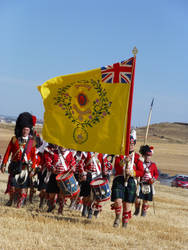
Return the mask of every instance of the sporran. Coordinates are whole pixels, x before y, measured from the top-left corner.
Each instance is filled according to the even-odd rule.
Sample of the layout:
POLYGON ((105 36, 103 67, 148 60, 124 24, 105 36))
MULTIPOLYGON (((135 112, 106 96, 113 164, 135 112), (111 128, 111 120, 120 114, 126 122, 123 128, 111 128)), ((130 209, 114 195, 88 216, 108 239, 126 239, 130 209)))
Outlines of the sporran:
POLYGON ((150 185, 144 184, 143 183, 141 189, 143 194, 149 194, 151 191, 150 185))

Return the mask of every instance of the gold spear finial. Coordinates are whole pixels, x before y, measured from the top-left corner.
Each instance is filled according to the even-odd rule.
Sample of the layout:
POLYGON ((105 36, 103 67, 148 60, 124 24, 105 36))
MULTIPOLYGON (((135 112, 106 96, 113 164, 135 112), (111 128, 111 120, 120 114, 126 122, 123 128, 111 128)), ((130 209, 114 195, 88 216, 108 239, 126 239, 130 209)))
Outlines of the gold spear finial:
POLYGON ((135 46, 132 51, 132 52, 134 55, 135 57, 138 52, 138 49, 135 47, 137 46, 135 46))

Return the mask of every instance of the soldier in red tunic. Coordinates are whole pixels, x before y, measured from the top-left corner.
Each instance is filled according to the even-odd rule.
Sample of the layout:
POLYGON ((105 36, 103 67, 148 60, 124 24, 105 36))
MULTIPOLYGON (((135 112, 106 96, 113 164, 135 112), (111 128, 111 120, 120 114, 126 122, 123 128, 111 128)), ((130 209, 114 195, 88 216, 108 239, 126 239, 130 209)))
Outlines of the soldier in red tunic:
POLYGON ((59 187, 57 183, 56 178, 58 174, 65 174, 69 172, 74 172, 76 164, 75 160, 71 151, 61 147, 54 144, 49 143, 48 147, 47 148, 44 152, 44 165, 48 170, 46 178, 46 179, 50 178, 47 184, 46 191, 49 195, 49 205, 48 212, 51 212, 55 207, 55 197, 58 193, 59 208, 57 212, 61 214, 63 210, 65 194, 63 192, 59 187))
MULTIPOLYGON (((83 169, 84 168, 84 164, 87 157, 87 153, 83 151, 77 151, 74 153, 74 157, 76 162, 76 166, 75 170, 74 175, 76 179, 80 186, 80 169, 83 169)), ((76 204, 74 204, 75 199, 74 201, 73 199, 71 202, 70 208, 77 210, 77 211, 81 211, 83 202, 83 198, 79 193, 79 196, 76 201, 76 204)))
POLYGON ((5 153, 1 167, 1 170, 4 174, 6 165, 10 156, 11 156, 11 162, 9 166, 9 185, 10 187, 8 191, 10 196, 10 198, 6 205, 11 206, 12 204, 16 188, 18 190, 19 194, 17 206, 18 208, 22 206, 27 196, 27 190, 29 186, 30 181, 29 174, 31 170, 35 168, 36 156, 35 154, 36 150, 36 143, 33 136, 33 127, 36 121, 36 117, 27 112, 24 112, 19 115, 16 122, 15 131, 15 136, 12 137, 5 153))
POLYGON ((91 193, 91 188, 90 184, 92 180, 96 179, 103 176, 104 178, 107 174, 108 168, 108 162, 106 158, 103 158, 103 154, 94 152, 88 152, 87 157, 84 164, 80 166, 81 185, 81 191, 80 196, 83 196, 83 205, 82 216, 86 217, 88 213, 88 219, 92 219, 92 214, 93 212, 91 206, 93 200, 92 200, 90 195, 91 193))
POLYGON ((33 201, 33 197, 36 192, 37 188, 38 190, 39 183, 38 174, 42 160, 41 148, 45 147, 43 146, 44 142, 40 136, 35 130, 34 133, 34 138, 36 142, 36 154, 35 169, 30 173, 30 177, 29 200, 32 205, 33 201))
POLYGON ((146 212, 149 207, 148 202, 153 200, 153 196, 155 191, 154 189, 154 185, 153 185, 157 179, 159 175, 158 172, 157 167, 155 163, 151 161, 151 159, 153 152, 154 147, 147 145, 145 145, 140 147, 140 151, 139 151, 144 159, 143 165, 144 167, 144 173, 143 178, 142 176, 140 180, 139 191, 139 195, 135 203, 135 211, 134 215, 138 215, 140 211, 141 199, 142 201, 142 205, 141 216, 146 216, 146 212))
POLYGON ((115 161, 114 168, 115 174, 112 187, 112 190, 111 201, 115 202, 111 205, 113 211, 114 209, 115 211, 116 217, 113 225, 114 227, 118 227, 120 222, 120 219, 122 207, 123 204, 122 226, 126 228, 128 221, 131 217, 131 203, 134 203, 136 198, 136 178, 139 177, 143 176, 144 171, 142 162, 139 159, 139 155, 133 151, 136 143, 136 132, 134 129, 131 133, 130 140, 130 148, 128 160, 125 155, 120 155, 115 157, 115 161))
MULTIPOLYGON (((46 192, 46 188, 47 184, 44 181, 47 171, 46 167, 44 166, 44 162, 43 157, 45 148, 48 146, 48 143, 38 137, 40 140, 36 149, 36 167, 34 171, 32 172, 30 176, 31 176, 33 185, 33 190, 34 188, 34 187, 38 189, 39 193, 40 201, 39 208, 42 208, 44 204, 44 201, 47 200, 48 196, 46 192)), ((31 191, 30 194, 32 194, 31 191)))

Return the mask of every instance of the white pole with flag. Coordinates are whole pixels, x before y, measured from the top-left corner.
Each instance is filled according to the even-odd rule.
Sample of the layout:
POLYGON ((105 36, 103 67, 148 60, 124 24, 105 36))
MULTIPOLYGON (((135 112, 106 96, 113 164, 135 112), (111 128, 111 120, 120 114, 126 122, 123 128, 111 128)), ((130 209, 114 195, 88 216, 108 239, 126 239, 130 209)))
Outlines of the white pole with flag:
MULTIPOLYGON (((151 119, 152 109, 154 101, 154 98, 153 98, 151 103, 150 110, 148 118, 147 126, 146 131, 145 140, 144 141, 144 145, 146 145, 147 141, 148 133, 151 119)), ((154 196, 153 198, 153 205, 154 215, 155 213, 155 205, 154 196)))
POLYGON ((150 110, 148 118, 147 126, 146 131, 144 143, 145 146, 147 142, 148 133, 151 119, 152 109, 154 101, 154 98, 153 98, 151 103, 150 110))

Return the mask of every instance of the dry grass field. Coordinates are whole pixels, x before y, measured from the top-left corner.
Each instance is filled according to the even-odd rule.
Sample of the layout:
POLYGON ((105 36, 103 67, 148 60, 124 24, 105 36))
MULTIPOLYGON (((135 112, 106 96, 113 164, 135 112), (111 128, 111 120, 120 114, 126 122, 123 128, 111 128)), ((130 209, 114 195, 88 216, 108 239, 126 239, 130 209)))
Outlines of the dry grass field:
MULTIPOLYGON (((126 229, 120 228, 115 229, 112 226, 114 218, 114 212, 110 210, 110 201, 105 205, 98 219, 93 218, 91 221, 81 217, 80 213, 76 211, 70 211, 66 206, 63 215, 58 215, 56 208, 52 213, 46 213, 46 207, 42 210, 38 210, 39 199, 37 193, 34 198, 34 204, 27 204, 24 208, 18 209, 14 207, 9 208, 4 205, 8 198, 4 193, 8 176, 7 174, 0 174, 0 249, 50 249, 71 249, 75 250, 88 249, 106 250, 125 249, 188 249, 188 190, 160 185, 158 182, 155 186, 156 192, 154 206, 152 202, 146 218, 133 216, 126 229)), ((183 173, 188 174, 188 146, 187 141, 182 142, 176 131, 176 139, 166 139, 151 135, 150 134, 148 143, 155 147, 155 153, 153 157, 159 168, 163 172, 171 174, 183 173), (179 138, 178 141, 173 141, 179 138)), ((3 155, 11 135, 14 131, 6 128, 0 128, 0 153, 3 155)), ((143 135, 138 128, 138 136, 137 151, 143 140, 143 135)))

